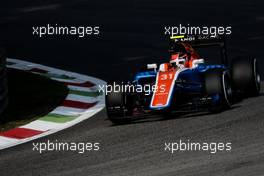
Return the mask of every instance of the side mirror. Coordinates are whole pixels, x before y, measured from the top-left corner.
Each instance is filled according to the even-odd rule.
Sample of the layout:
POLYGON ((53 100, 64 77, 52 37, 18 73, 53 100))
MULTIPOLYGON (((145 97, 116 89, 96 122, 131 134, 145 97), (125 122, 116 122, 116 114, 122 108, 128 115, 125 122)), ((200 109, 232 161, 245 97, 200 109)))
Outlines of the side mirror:
POLYGON ((154 69, 156 72, 157 66, 157 64, 155 63, 151 64, 147 64, 147 69, 154 69))
POLYGON ((204 63, 204 59, 195 59, 194 61, 193 59, 192 67, 194 68, 198 66, 199 64, 203 64, 204 63))
POLYGON ((159 70, 159 71, 163 72, 168 71, 168 64, 166 63, 162 63, 161 65, 160 63, 159 70))

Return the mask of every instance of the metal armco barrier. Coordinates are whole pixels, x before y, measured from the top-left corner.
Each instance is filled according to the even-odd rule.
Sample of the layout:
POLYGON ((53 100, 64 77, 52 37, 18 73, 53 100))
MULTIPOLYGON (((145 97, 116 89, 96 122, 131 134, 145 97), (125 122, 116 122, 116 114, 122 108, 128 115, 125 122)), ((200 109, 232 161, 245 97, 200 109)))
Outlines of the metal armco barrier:
POLYGON ((0 118, 1 120, 1 115, 7 106, 8 102, 8 95, 7 97, 8 91, 7 85, 6 70, 6 56, 4 50, 0 49, 0 118))

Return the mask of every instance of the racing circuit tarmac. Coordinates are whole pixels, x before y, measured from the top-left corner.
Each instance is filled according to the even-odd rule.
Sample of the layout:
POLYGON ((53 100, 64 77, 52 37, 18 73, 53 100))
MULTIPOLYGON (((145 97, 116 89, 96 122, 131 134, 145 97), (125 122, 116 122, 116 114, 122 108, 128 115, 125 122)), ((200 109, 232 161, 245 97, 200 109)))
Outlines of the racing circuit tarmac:
MULTIPOLYGON (((189 23, 195 25, 232 25, 232 35, 228 40, 228 51, 232 56, 245 55, 255 56, 260 59, 260 67, 263 71, 264 62, 263 58, 264 22, 263 1, 242 2, 237 0, 228 2, 203 0, 199 2, 191 0, 186 1, 162 0, 157 1, 143 0, 123 1, 119 0, 111 1, 97 1, 79 0, 72 2, 68 0, 23 2, 15 0, 11 0, 0 6, 0 38, 4 45, 8 47, 9 57, 23 59, 90 75, 106 80, 114 79, 122 74, 122 78, 128 78, 130 71, 145 63, 156 61, 161 62, 161 58, 167 57, 166 53, 167 41, 163 35, 163 26, 168 25, 176 25, 180 23, 189 23), (40 39, 33 36, 31 27, 47 23, 101 25, 103 34, 98 38, 94 37, 82 39, 53 37, 40 39)), ((33 142, 59 141, 66 142, 100 142, 100 151, 81 154, 74 152, 46 152, 41 154, 32 151, 32 142, 21 145, 5 150, 0 151, 0 175, 53 175, 96 175, 100 176, 133 175, 170 176, 181 175, 210 176, 214 175, 261 176, 264 172, 264 107, 264 98, 263 94, 259 97, 245 100, 235 105, 231 110, 218 114, 189 115, 168 120, 153 118, 129 125, 113 126, 106 118, 105 110, 93 117, 73 127, 50 136, 33 142), (214 141, 219 142, 232 142, 232 151, 213 154, 206 152, 177 152, 173 154, 164 151, 164 142, 177 141, 181 139, 185 140, 189 139, 196 142, 214 141)), ((262 93, 264 88, 262 83, 262 93)))

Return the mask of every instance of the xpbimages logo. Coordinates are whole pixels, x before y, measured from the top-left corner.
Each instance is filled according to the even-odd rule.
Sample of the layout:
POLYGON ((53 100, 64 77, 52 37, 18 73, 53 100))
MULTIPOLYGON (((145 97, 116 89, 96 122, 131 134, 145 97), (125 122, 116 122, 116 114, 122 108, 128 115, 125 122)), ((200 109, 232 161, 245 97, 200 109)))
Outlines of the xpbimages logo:
POLYGON ((180 24, 177 26, 165 26, 164 29, 164 34, 169 36, 172 37, 179 35, 208 35, 212 37, 215 37, 219 35, 231 35, 232 33, 232 27, 230 26, 191 26, 190 24, 184 25, 180 24))
POLYGON ((46 151, 73 151, 82 154, 88 151, 99 151, 100 149, 100 143, 81 142, 75 143, 77 142, 59 142, 58 140, 52 141, 48 140, 47 142, 32 143, 33 145, 33 146, 32 150, 35 151, 39 152, 40 154, 46 151))
POLYGON ((176 142, 165 142, 164 145, 164 151, 174 154, 176 152, 196 151, 204 151, 214 154, 221 151, 230 152, 232 149, 232 143, 230 142, 193 142, 189 139, 185 141, 184 140, 180 140, 176 142))
POLYGON ((48 36, 56 35, 57 36, 66 36, 64 35, 76 36, 80 38, 93 35, 99 35, 100 33, 100 27, 98 26, 60 26, 57 24, 53 25, 49 24, 42 26, 33 26, 32 29, 32 34, 41 38, 41 37, 48 36))
POLYGON ((164 84, 158 85, 160 86, 147 84, 142 85, 138 84, 135 85, 130 83, 123 83, 125 82, 118 83, 114 82, 111 84, 103 85, 99 85, 99 91, 100 93, 104 93, 107 95, 112 92, 116 92, 116 93, 120 92, 127 93, 144 93, 145 95, 149 95, 152 93, 157 92, 164 93, 165 91, 166 86, 164 84))

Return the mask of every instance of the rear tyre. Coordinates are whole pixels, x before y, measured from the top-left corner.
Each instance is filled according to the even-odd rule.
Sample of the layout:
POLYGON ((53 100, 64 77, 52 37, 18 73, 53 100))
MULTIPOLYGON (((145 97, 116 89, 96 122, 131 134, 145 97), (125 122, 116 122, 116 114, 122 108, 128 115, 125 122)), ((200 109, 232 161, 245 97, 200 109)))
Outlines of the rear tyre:
POLYGON ((118 92, 112 91, 113 92, 108 92, 106 96, 105 97, 107 114, 108 118, 112 123, 117 124, 129 123, 132 120, 131 117, 133 114, 133 109, 134 105, 133 96, 119 91, 118 92))
POLYGON ((232 60, 231 71, 232 80, 235 91, 242 94, 246 96, 255 96, 259 95, 260 91, 261 79, 259 71, 257 59, 256 58, 252 59, 242 57, 240 58, 236 58, 232 60))
POLYGON ((228 72, 224 70, 220 69, 211 69, 213 70, 208 70, 205 74, 205 92, 207 97, 211 97, 212 99, 212 103, 209 109, 210 112, 215 113, 220 112, 231 107, 232 103, 233 95, 230 76, 228 72))

